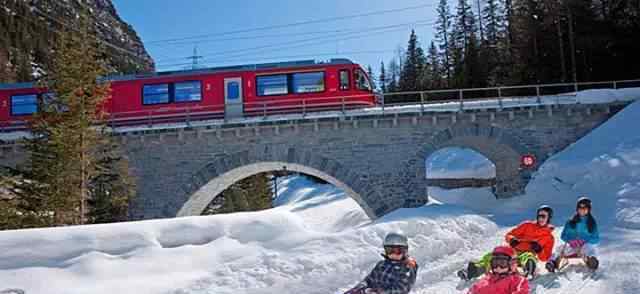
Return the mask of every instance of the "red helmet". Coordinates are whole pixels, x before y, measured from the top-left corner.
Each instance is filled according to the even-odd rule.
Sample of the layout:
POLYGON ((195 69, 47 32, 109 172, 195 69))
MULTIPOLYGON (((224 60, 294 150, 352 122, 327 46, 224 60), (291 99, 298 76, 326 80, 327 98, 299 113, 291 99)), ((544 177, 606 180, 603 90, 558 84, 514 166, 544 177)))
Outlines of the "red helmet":
POLYGON ((512 247, 508 246, 499 246, 495 248, 494 249, 492 253, 493 256, 499 256, 497 255, 507 256, 513 258, 515 258, 517 254, 516 253, 516 252, 512 247))
POLYGON ((517 271, 517 264, 516 251, 512 248, 508 246, 498 246, 493 250, 492 255, 490 267, 491 272, 495 274, 504 275, 508 275, 513 273, 517 271), (506 268, 509 270, 507 272, 497 273, 496 274, 495 269, 499 267, 506 268))

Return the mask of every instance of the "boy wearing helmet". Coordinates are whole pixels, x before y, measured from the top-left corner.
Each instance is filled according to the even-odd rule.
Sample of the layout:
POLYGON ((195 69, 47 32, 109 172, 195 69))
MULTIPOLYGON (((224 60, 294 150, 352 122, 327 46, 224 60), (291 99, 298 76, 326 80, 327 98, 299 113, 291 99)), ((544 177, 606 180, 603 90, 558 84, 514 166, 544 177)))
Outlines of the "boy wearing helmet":
POLYGON ((567 221, 561 234, 561 238, 565 243, 562 247, 559 255, 547 262, 546 267, 549 272, 554 272, 560 265, 560 257, 574 256, 583 258, 584 262, 590 269, 595 270, 598 268, 599 262, 595 255, 594 245, 599 244, 599 233, 596 221, 591 212, 592 203, 590 199, 586 197, 580 197, 576 204, 576 212, 572 218, 567 221))
POLYGON ((528 279, 518 274, 517 269, 517 260, 516 251, 512 248, 508 246, 500 246, 495 248, 491 254, 490 268, 486 276, 473 285, 467 294, 529 294, 529 289, 528 279))
POLYGON ((384 260, 378 262, 370 274, 360 283, 355 287, 344 294, 408 294, 415 283, 418 267, 416 260, 408 256, 408 241, 406 236, 395 233, 389 233, 385 238, 383 245, 385 252, 383 255, 384 260))
MULTIPOLYGON (((536 272, 536 265, 539 259, 545 263, 551 257, 554 244, 554 239, 552 232, 554 228, 550 223, 553 216, 553 212, 552 208, 546 205, 542 205, 537 210, 537 216, 536 221, 525 221, 507 233, 504 240, 516 251, 517 257, 518 265, 523 267, 525 277, 526 276, 534 277, 536 272)), ((464 280, 469 280, 484 274, 489 268, 492 256, 489 252, 482 257, 480 261, 469 263, 467 269, 458 272, 458 276, 464 280)))

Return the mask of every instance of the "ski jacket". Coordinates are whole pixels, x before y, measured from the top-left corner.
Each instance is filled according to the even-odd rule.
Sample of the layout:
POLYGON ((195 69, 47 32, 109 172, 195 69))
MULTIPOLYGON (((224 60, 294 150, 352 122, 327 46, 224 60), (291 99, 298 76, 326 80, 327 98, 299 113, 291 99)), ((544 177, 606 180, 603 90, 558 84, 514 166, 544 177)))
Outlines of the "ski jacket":
POLYGON ((524 277, 517 274, 513 274, 506 276, 500 276, 492 274, 488 274, 472 286, 468 292, 468 294, 529 294, 529 287, 528 280, 524 277))
POLYGON ((597 225, 598 224, 594 224, 593 232, 589 233, 587 225, 587 217, 580 217, 578 222, 576 223, 576 227, 572 228, 570 225, 570 220, 567 221, 564 227, 561 235, 561 239, 566 242, 573 240, 580 239, 590 244, 596 244, 600 242, 599 233, 597 225))
POLYGON ((536 241, 542 247, 542 251, 536 255, 540 261, 546 261, 551 257, 554 244, 554 238, 552 232, 554 228, 552 225, 540 226, 534 221, 525 221, 507 233, 505 237, 506 242, 509 244, 514 237, 521 241, 515 248, 519 252, 524 252, 526 251, 535 253, 530 246, 530 241, 536 241))
POLYGON ((408 261, 404 260, 400 261, 396 261, 385 258, 385 260, 378 262, 369 275, 359 284, 355 288, 365 289, 363 288, 380 289, 379 294, 408 294, 415 283, 418 267, 414 260, 408 261))

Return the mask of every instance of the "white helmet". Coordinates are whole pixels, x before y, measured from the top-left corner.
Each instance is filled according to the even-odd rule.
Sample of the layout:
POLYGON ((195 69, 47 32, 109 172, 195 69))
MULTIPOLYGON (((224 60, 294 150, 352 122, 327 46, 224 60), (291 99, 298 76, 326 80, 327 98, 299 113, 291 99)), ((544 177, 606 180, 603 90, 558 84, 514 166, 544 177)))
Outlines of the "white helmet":
POLYGON ((408 248, 408 241, 407 237, 401 234, 397 233, 389 233, 385 238, 383 243, 383 247, 401 247, 408 248))

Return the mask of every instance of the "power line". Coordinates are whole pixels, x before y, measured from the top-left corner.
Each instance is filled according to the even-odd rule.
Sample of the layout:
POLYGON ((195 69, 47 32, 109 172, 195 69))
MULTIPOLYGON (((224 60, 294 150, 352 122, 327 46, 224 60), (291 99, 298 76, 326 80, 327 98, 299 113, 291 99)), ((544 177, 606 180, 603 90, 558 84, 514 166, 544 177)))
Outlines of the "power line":
POLYGON ((259 39, 274 38, 287 37, 298 36, 313 35, 322 34, 337 33, 351 31, 354 29, 337 29, 335 30, 318 31, 295 33, 280 34, 270 35, 260 35, 237 37, 226 38, 208 39, 203 39, 195 41, 184 41, 170 42, 163 44, 159 43, 148 45, 151 47, 155 47, 159 48, 163 47, 189 45, 205 43, 212 43, 229 41, 242 40, 250 40, 259 39))
MULTIPOLYGON (((343 53, 335 52, 331 53, 310 54, 306 54, 290 56, 281 56, 270 58, 265 58, 261 60, 275 59, 280 58, 294 58, 305 57, 322 56, 320 55, 329 56, 334 56, 348 54, 362 54, 360 53, 368 54, 375 51, 363 51, 341 52, 343 53)), ((217 59, 205 58, 205 60, 210 60, 203 63, 209 65, 216 63, 222 63, 235 60, 240 61, 246 61, 246 58, 236 58, 242 56, 253 55, 266 52, 272 52, 273 50, 265 51, 257 53, 250 53, 236 54, 227 56, 231 58, 217 59)), ((387 30, 360 36, 338 39, 332 41, 351 40, 365 38, 370 36, 393 31, 398 31, 398 29, 391 30, 387 29, 387 30)), ((278 50, 312 45, 317 44, 323 44, 327 42, 327 40, 323 40, 323 41, 284 47, 285 48, 278 48, 278 50)), ((184 66, 189 64, 181 63, 174 64, 158 64, 158 67, 166 68, 180 66, 184 66)), ((435 23, 432 21, 428 22, 415 24, 417 26, 421 26, 432 25, 435 23)), ((380 53, 389 52, 385 50, 384 52, 377 52, 380 53)))
MULTIPOLYGON (((288 59, 299 58, 312 57, 325 56, 348 55, 375 54, 395 52, 395 49, 389 49, 387 50, 377 50, 355 51, 347 51, 338 53, 334 52, 328 52, 316 53, 304 54, 280 56, 276 56, 260 58, 252 59, 241 58, 233 59, 225 59, 224 62, 233 62, 240 61, 238 62, 247 61, 264 61, 280 59, 288 59)), ((181 66, 189 65, 189 63, 182 63, 181 64, 177 64, 167 65, 163 67, 165 68, 181 66)), ((223 60, 217 61, 210 61, 201 64, 211 64, 215 62, 219 62, 223 60)))
POLYGON ((215 36, 219 36, 243 33, 249 32, 269 30, 281 28, 287 28, 311 24, 336 21, 354 18, 393 13, 429 7, 434 7, 436 4, 425 4, 414 6, 394 9, 384 10, 358 14, 343 16, 319 19, 276 25, 234 30, 225 32, 190 36, 178 38, 163 39, 148 41, 147 44, 160 43, 166 42, 179 41, 203 38, 215 36))
MULTIPOLYGON (((416 21, 405 23, 381 26, 365 29, 363 29, 349 33, 337 34, 329 36, 317 37, 291 41, 282 43, 278 43, 259 46, 233 50, 227 50, 203 54, 207 56, 217 56, 230 54, 234 54, 240 52, 252 51, 270 48, 279 49, 293 48, 301 46, 320 44, 330 41, 339 41, 353 39, 351 38, 342 38, 339 37, 344 37, 369 32, 381 31, 373 34, 385 33, 391 31, 397 31, 395 30, 388 30, 394 28, 399 28, 403 29, 408 26, 415 26, 432 25, 435 23, 431 20, 427 21, 416 21), (311 41, 312 43, 307 44, 295 45, 301 43, 306 43, 311 41), (319 42, 315 42, 313 41, 324 40, 319 42), (286 45, 294 45, 292 46, 284 46, 286 45), (340 38, 338 40, 333 38, 340 38)), ((172 59, 168 59, 156 61, 160 64, 164 61, 180 60, 184 58, 174 58, 172 59)), ((354 38, 362 38, 362 36, 354 38)), ((210 59, 209 57, 204 59, 210 59)))

